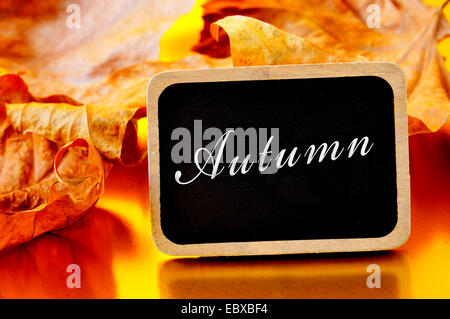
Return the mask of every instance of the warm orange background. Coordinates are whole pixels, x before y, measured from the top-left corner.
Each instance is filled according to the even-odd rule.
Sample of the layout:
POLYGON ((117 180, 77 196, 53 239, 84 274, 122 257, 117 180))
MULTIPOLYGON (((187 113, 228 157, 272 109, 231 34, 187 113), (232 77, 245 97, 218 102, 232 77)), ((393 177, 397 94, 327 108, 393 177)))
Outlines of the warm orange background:
MULTIPOLYGON (((409 241, 400 248, 389 252, 356 254, 304 255, 228 258, 173 258, 158 252, 151 239, 147 163, 134 168, 115 167, 108 179, 105 193, 92 211, 72 227, 39 237, 29 243, 0 252, 0 297, 5 298, 238 298, 431 298, 450 298, 450 121, 439 133, 410 136, 410 161, 412 212, 412 232, 409 241), (69 289, 66 285, 66 266, 73 263, 81 266, 81 289, 69 289), (367 276, 366 267, 371 263, 379 264, 381 272, 381 289, 369 289, 366 285, 367 276)), ((202 0, 198 0, 195 9, 172 27, 163 39, 161 46, 161 59, 171 61, 188 55, 191 43, 195 43, 197 34, 202 25, 199 21, 202 0)), ((450 43, 441 43, 440 48, 443 55, 450 56, 450 43)), ((436 4, 440 1, 428 1, 436 4)))

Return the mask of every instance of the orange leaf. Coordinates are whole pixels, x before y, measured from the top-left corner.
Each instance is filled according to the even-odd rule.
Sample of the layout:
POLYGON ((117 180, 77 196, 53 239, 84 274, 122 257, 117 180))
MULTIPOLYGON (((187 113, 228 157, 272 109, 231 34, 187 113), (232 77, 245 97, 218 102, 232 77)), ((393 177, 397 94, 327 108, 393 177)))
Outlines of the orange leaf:
MULTIPOLYGON (((46 138, 39 129, 21 133, 12 126, 5 109, 5 103, 17 103, 22 102, 44 104, 30 101, 37 100, 29 94, 27 87, 19 76, 3 71, 0 75, 0 86, 2 91, 0 108, 2 116, 0 122, 0 249, 25 242, 48 231, 68 226, 80 218, 87 210, 93 206, 103 192, 105 176, 111 165, 104 166, 102 158, 93 145, 86 140, 77 139, 71 143, 58 149, 57 141, 52 141, 46 138)), ((55 96, 39 100, 74 102, 71 98, 61 96, 55 96)), ((40 117, 39 113, 34 113, 34 120, 40 117)), ((42 118, 36 123, 42 123, 42 118)), ((71 105, 72 109, 78 107, 71 105)))
POLYGON ((211 25, 211 34, 215 40, 219 41, 219 29, 223 28, 226 32, 230 40, 231 53, 234 66, 283 64, 306 63, 337 62, 338 58, 328 53, 305 39, 283 31, 271 25, 252 18, 241 16, 231 16, 218 21, 211 25))
POLYGON ((140 162, 146 155, 146 149, 137 149, 137 120, 145 116, 145 108, 112 108, 87 105, 76 106, 66 103, 48 103, 30 102, 19 104, 6 104, 6 110, 9 121, 16 131, 24 134, 30 132, 43 136, 61 146, 79 138, 92 141, 93 144, 105 160, 124 165, 134 165, 140 162))

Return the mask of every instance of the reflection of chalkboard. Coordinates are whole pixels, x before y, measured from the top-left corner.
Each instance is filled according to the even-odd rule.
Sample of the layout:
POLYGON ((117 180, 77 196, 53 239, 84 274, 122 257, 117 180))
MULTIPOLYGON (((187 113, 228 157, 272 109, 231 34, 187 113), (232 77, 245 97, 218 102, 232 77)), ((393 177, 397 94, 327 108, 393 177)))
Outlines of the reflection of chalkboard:
MULTIPOLYGON (((149 87, 149 123, 150 181, 154 240, 162 250, 172 254, 209 255, 222 255, 387 249, 401 244, 409 235, 409 191, 404 79, 400 70, 391 64, 366 63, 245 68, 214 70, 167 72, 153 78, 149 87), (278 129, 279 150, 286 149, 285 159, 295 147, 298 161, 291 168, 287 165, 270 174, 262 173, 255 162, 245 174, 230 175, 228 158, 223 157, 224 162, 218 165, 224 170, 212 179, 192 162, 199 147, 205 147, 210 141, 202 135, 209 127, 226 133, 230 128, 254 128, 258 141, 257 155, 261 153, 265 140, 259 134, 271 136, 273 127, 278 129), (190 132, 188 157, 186 151, 175 153, 191 159, 185 163, 171 153, 182 137, 173 135, 177 128, 190 132), (186 185, 179 184, 174 176, 179 170, 184 181, 194 180, 186 185), (319 161, 321 143, 326 143, 324 157, 319 161), (368 145, 363 153, 364 136, 368 145), (339 143, 336 147, 333 159, 333 143, 339 143), (317 153, 310 149, 311 144, 315 146, 317 153)), ((246 154, 251 153, 250 136, 244 136, 246 154)), ((213 164, 206 164, 204 172, 213 172, 213 164)))

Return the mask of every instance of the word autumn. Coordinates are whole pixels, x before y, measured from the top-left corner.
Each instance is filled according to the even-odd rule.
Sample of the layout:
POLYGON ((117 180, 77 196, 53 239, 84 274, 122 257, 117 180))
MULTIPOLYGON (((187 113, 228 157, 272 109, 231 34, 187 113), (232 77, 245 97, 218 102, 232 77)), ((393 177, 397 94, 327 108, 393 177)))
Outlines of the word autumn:
POLYGON ((352 158, 355 154, 364 157, 372 150, 374 143, 370 143, 368 135, 361 138, 356 137, 349 143, 343 146, 341 142, 335 141, 330 144, 324 142, 318 146, 311 144, 304 152, 295 147, 288 153, 286 149, 279 149, 279 128, 270 128, 270 136, 268 128, 246 128, 227 128, 224 133, 220 129, 213 127, 206 130, 202 133, 202 120, 194 120, 194 139, 192 144, 191 132, 186 128, 180 127, 172 131, 171 139, 178 141, 172 148, 171 155, 172 161, 176 164, 194 162, 198 171, 195 176, 184 177, 180 170, 175 172, 175 181, 182 185, 190 184, 203 174, 213 179, 225 171, 226 167, 231 177, 239 173, 245 174, 255 165, 261 174, 274 174, 284 166, 293 167, 302 157, 308 166, 315 160, 321 164, 327 157, 333 162, 342 156, 352 158), (203 141, 210 141, 204 148, 203 141), (194 154, 192 158, 192 145, 194 145, 194 154))

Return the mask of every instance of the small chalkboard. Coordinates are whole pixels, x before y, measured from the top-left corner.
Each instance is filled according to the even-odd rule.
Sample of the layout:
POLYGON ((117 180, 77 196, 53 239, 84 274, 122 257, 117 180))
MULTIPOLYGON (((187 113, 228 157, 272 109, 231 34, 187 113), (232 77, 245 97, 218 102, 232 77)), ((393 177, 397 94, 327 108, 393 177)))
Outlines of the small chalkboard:
POLYGON ((148 89, 148 110, 150 193, 153 239, 161 251, 173 255, 212 256, 382 250, 400 246, 409 236, 410 220, 408 145, 405 80, 402 72, 396 65, 387 63, 338 63, 328 64, 251 67, 163 72, 152 77, 148 89))

